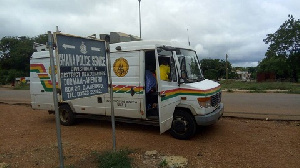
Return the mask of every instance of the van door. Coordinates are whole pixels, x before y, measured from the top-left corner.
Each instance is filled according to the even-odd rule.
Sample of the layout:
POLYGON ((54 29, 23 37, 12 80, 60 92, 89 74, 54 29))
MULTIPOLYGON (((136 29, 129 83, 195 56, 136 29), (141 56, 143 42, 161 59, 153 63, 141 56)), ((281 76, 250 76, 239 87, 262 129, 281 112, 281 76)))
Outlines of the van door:
MULTIPOLYGON (((125 117, 130 118, 143 118, 144 112, 140 110, 143 109, 142 103, 143 105, 144 91, 143 87, 141 84, 145 72, 141 72, 141 65, 143 65, 144 57, 143 51, 132 51, 124 52, 120 52, 110 53, 111 58, 112 72, 113 97, 114 101, 114 108, 115 116, 125 117)), ((106 111, 106 115, 111 115, 110 102, 110 95, 106 94, 105 100, 107 107, 106 111)))
POLYGON ((178 83, 177 66, 175 65, 174 56, 174 52, 170 51, 167 51, 160 48, 159 47, 157 51, 156 49, 156 60, 158 60, 156 68, 157 70, 157 75, 158 91, 159 95, 158 99, 159 115, 160 129, 160 133, 162 133, 170 129, 171 127, 172 122, 173 118, 173 114, 177 105, 179 104, 180 100, 178 96, 177 97, 178 91, 178 83), (166 80, 162 77, 163 73, 162 64, 166 61, 167 61, 167 63, 170 67, 170 72, 168 75, 168 79, 166 80))

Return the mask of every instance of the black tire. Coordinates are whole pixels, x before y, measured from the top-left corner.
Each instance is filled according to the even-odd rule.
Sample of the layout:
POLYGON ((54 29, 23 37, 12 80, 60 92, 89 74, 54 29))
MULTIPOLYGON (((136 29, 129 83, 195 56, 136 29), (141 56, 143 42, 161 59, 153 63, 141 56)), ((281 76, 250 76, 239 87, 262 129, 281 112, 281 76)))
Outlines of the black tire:
POLYGON ((72 110, 68 104, 63 104, 59 106, 59 111, 60 121, 61 125, 67 126, 71 126, 72 125, 75 123, 75 115, 72 110))
POLYGON ((171 129, 171 134, 174 138, 182 140, 186 140, 192 138, 195 134, 197 126, 193 115, 186 111, 182 110, 175 110, 173 117, 173 119, 171 129))

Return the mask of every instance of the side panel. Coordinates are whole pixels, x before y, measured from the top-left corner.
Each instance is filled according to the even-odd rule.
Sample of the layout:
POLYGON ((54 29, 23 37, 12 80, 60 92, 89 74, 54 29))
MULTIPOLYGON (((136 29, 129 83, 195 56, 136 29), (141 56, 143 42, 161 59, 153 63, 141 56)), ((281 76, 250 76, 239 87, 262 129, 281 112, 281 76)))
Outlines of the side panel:
POLYGON ((102 94, 100 95, 94 96, 82 98, 72 100, 68 101, 69 104, 73 109, 76 113, 88 114, 105 115, 106 113, 107 102, 106 104, 104 101, 104 94, 102 94))
MULTIPOLYGON (((132 118, 145 118, 143 108, 144 104, 143 100, 144 96, 144 89, 142 84, 144 72, 141 72, 143 68, 140 66, 145 64, 141 63, 144 61, 144 51, 131 51, 129 52, 118 52, 110 54, 111 58, 112 69, 112 75, 114 103, 114 110, 115 116, 118 116, 132 118)), ((109 94, 106 94, 105 99, 106 104, 107 103, 108 107, 106 112, 107 115, 111 115, 110 102, 109 94)))
POLYGON ((158 102, 159 106, 159 114, 160 128, 160 132, 162 133, 170 129, 171 127, 172 122, 173 118, 173 114, 177 105, 178 105, 180 101, 179 96, 173 96, 174 92, 176 92, 178 85, 177 83, 164 81, 160 81, 159 83, 160 87, 159 91, 160 95, 158 102))
POLYGON ((39 57, 37 58, 33 57, 30 61, 30 84, 31 104, 33 109, 37 109, 54 110, 53 101, 52 85, 50 71, 50 63, 49 52, 36 52, 38 53, 34 53, 34 55, 44 55, 43 57, 39 57))

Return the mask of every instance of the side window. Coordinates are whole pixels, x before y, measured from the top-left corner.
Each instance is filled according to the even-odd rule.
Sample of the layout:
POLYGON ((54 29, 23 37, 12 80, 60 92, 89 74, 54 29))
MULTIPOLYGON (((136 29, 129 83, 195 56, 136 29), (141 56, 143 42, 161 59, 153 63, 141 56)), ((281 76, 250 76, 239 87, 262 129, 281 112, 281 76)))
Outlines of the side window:
POLYGON ((177 78, 175 62, 173 58, 174 57, 168 56, 164 57, 163 55, 163 57, 159 57, 160 71, 161 80, 163 80, 171 82, 177 82, 177 78))
POLYGON ((160 75, 160 79, 165 81, 169 81, 171 80, 171 76, 170 74, 171 70, 170 65, 170 57, 166 56, 161 56, 157 59, 159 59, 159 63, 160 75))
POLYGON ((171 70, 170 75, 172 83, 173 82, 177 82, 177 78, 176 69, 175 62, 173 57, 171 57, 170 62, 170 72, 171 70))

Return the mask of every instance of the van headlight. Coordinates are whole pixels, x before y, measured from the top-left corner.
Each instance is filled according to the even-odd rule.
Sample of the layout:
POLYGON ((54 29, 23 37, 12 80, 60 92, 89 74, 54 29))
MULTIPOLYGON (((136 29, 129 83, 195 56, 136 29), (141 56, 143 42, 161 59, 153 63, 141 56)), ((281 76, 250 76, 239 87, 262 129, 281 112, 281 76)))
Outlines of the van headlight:
POLYGON ((202 98, 197 98, 198 102, 200 106, 201 107, 202 107, 206 108, 211 107, 211 97, 204 97, 202 98))

